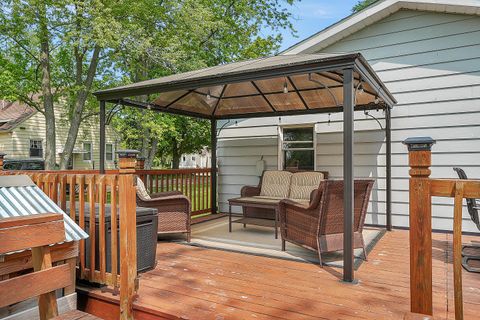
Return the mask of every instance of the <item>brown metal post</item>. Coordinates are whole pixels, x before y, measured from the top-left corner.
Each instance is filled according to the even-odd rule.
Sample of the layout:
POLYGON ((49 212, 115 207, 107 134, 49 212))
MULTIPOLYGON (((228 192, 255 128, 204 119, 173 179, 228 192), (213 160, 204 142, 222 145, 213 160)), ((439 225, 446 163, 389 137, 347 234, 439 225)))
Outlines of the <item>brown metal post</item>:
POLYGON ((217 206, 217 124, 215 119, 212 119, 211 122, 211 213, 216 214, 218 209, 217 206))
POLYGON ((4 158, 6 155, 5 153, 1 153, 0 151, 0 171, 2 171, 3 170, 4 158))
POLYGON ((99 162, 100 162, 99 169, 101 174, 105 174, 105 164, 106 152, 105 154, 106 148, 106 133, 105 129, 106 123, 105 102, 106 101, 100 101, 100 106, 99 110, 100 116, 100 134, 99 138, 100 142, 99 151, 100 151, 99 162))
POLYGON ((135 292, 137 273, 137 254, 136 250, 137 246, 136 227, 136 202, 135 179, 136 157, 139 151, 133 150, 125 150, 117 152, 119 159, 119 177, 118 181, 119 185, 120 233, 120 319, 125 320, 129 320, 133 319, 133 304, 135 292))
POLYGON ((432 138, 426 137, 421 137, 417 138, 409 138, 403 142, 408 146, 409 154, 410 177, 409 188, 409 215, 410 229, 409 233, 410 241, 410 288, 411 312, 429 315, 433 315, 432 286, 432 240, 431 207, 430 177, 431 172, 429 168, 431 164, 431 146, 436 142, 432 138))

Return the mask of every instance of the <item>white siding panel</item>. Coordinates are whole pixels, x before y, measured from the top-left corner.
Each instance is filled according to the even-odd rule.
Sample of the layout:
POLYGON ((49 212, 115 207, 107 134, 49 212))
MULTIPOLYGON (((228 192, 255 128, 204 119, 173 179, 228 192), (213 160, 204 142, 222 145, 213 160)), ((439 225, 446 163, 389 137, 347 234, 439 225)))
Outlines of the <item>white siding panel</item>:
POLYGON ((436 35, 441 33, 445 29, 451 29, 451 25, 449 28, 441 28, 440 33, 438 30, 438 25, 449 25, 458 23, 459 21, 472 20, 472 16, 459 15, 451 14, 447 16, 439 15, 435 13, 429 13, 417 14, 413 11, 403 11, 411 13, 409 16, 405 16, 400 19, 401 14, 397 13, 391 16, 394 19, 384 19, 375 24, 363 29, 334 45, 339 46, 345 43, 350 43, 356 47, 360 47, 365 44, 365 40, 374 37, 381 37, 387 34, 394 35, 409 35, 412 39, 416 36, 408 32, 412 30, 428 29, 436 35))
MULTIPOLYGON (((432 136, 438 143, 433 147, 432 164, 432 177, 455 178, 452 166, 464 167, 468 175, 473 178, 480 177, 480 68, 480 18, 476 17, 438 13, 429 13, 417 18, 405 18, 405 12, 399 12, 386 19, 352 35, 324 50, 328 52, 349 51, 362 51, 399 102, 392 112, 392 155, 393 219, 394 225, 408 226, 408 170, 406 149, 400 142, 411 136, 432 136)), ((357 161, 361 166, 356 167, 356 174, 363 176, 370 172, 377 173, 375 209, 369 215, 367 221, 385 221, 385 170, 385 147, 380 136, 362 132, 356 140, 362 142, 355 149, 359 154, 357 161), (370 169, 368 164, 369 152, 373 162, 370 169), (366 139, 371 138, 371 143, 366 139)), ((319 158, 327 164, 334 166, 336 162, 341 161, 342 137, 341 132, 333 132, 325 135, 318 134, 318 144, 325 144, 325 152, 319 151, 319 158), (328 151, 332 151, 332 155, 328 156, 328 151)), ((435 198, 433 212, 433 227, 437 229, 451 229, 453 209, 451 200, 435 198)), ((464 230, 477 231, 469 220, 468 215, 464 212, 464 230)), ((337 165, 330 170, 340 177, 342 173, 342 167, 337 165)))
POLYGON ((377 69, 376 71, 383 81, 387 83, 394 81, 398 81, 422 78, 428 78, 436 76, 450 75, 451 74, 478 71, 480 64, 480 57, 477 57, 469 59, 455 59, 453 56, 451 61, 429 64, 430 65, 420 66, 412 65, 403 67, 403 72, 399 73, 398 70, 386 70, 382 71, 377 69))
MULTIPOLYGON (((471 178, 480 178, 480 17, 402 10, 326 48, 323 52, 361 51, 400 103, 392 110, 392 150, 393 224, 397 226, 408 226, 408 161, 406 148, 401 142, 411 136, 432 136, 438 143, 433 147, 432 164, 432 178, 455 178, 452 166, 462 166, 471 178)), ((329 124, 327 115, 317 115, 239 120, 228 125, 222 130, 220 146, 220 210, 228 211, 227 199, 239 195, 241 187, 246 184, 258 184, 255 163, 263 154, 269 168, 277 168, 278 143, 276 137, 279 124, 289 124, 316 123, 317 141, 317 170, 328 170, 332 179, 341 179, 343 174, 343 151, 342 114, 331 114, 329 124)), ((355 112, 355 175, 360 178, 369 177, 376 179, 366 223, 385 224, 386 179, 385 134, 376 121, 367 117, 361 112, 355 112)), ((433 228, 451 230, 453 210, 452 199, 433 198, 433 228)), ((477 231, 465 210, 463 227, 465 231, 477 231)), ((384 116, 382 112, 372 112, 384 128, 384 116)))

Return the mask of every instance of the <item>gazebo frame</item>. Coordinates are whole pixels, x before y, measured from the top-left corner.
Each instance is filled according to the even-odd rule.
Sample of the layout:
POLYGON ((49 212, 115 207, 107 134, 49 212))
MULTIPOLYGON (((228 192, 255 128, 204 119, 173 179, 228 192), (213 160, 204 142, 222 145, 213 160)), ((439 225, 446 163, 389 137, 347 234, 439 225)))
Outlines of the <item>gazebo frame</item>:
MULTIPOLYGON (((217 120, 226 119, 297 115, 343 112, 343 177, 345 181, 344 200, 344 250, 343 281, 354 282, 353 220, 354 214, 353 202, 354 196, 354 154, 353 150, 354 138, 354 111, 385 109, 386 151, 386 228, 391 231, 391 109, 396 102, 395 99, 360 53, 350 53, 348 54, 324 54, 275 56, 241 63, 234 63, 137 83, 116 88, 94 92, 100 103, 100 170, 103 174, 105 167, 105 143, 106 103, 110 103, 211 120, 212 174, 212 213, 217 213, 217 178, 216 174, 217 154, 217 120), (262 97, 269 107, 269 111, 261 110, 242 113, 240 103, 237 108, 231 108, 227 113, 217 114, 217 110, 228 85, 249 82, 259 91, 254 96, 262 97), (336 89, 342 88, 338 97, 333 97, 335 93, 327 86, 311 89, 332 96, 336 105, 324 105, 312 108, 306 103, 302 93, 307 90, 298 89, 292 81, 291 76, 316 74, 327 79, 332 74, 331 80, 337 81, 336 89), (281 95, 281 92, 262 93, 254 81, 278 81, 279 78, 285 79, 285 87, 288 83, 302 103, 303 107, 299 108, 278 110, 270 102, 267 95, 274 94, 281 95), (190 94, 211 98, 210 91, 204 92, 206 88, 216 87, 222 86, 221 92, 212 108, 212 113, 204 113, 205 102, 197 99, 197 104, 181 104, 181 100, 190 94), (134 100, 129 97, 176 92, 181 93, 168 103, 163 104, 134 100), (366 88, 362 90, 370 97, 367 103, 359 104, 355 103, 359 96, 359 88, 366 88), (337 101, 344 101, 341 105, 337 101)), ((245 98, 249 95, 238 95, 232 98, 245 98)), ((287 97, 284 106, 290 105, 287 97)))

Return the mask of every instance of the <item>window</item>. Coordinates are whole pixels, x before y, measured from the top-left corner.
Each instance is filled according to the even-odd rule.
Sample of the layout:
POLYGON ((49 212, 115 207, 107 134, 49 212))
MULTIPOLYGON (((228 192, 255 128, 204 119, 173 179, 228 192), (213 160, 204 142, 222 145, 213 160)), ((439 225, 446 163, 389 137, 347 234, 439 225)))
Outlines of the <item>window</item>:
POLYGON ((281 145, 282 153, 282 165, 284 170, 297 171, 315 170, 315 150, 314 127, 294 127, 290 128, 283 128, 281 145))
POLYGON ((41 140, 33 139, 35 140, 30 140, 30 157, 38 157, 42 158, 43 156, 42 140, 41 140))
POLYGON ((191 157, 192 161, 195 161, 196 160, 195 156, 193 156, 191 157))
POLYGON ((83 145, 83 152, 84 150, 83 156, 83 160, 86 161, 91 161, 92 159, 92 143, 90 142, 84 142, 83 145))
POLYGON ((115 160, 112 158, 114 157, 113 144, 107 142, 105 150, 106 154, 106 161, 111 161, 115 160))

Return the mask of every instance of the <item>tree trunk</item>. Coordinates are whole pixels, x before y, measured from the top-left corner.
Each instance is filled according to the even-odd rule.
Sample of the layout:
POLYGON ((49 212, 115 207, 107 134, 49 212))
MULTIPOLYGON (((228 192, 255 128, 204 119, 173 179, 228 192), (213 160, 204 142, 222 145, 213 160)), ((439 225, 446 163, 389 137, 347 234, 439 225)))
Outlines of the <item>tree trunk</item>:
POLYGON ((141 144, 140 155, 143 157, 148 158, 149 156, 150 142, 151 142, 150 135, 150 129, 146 127, 143 127, 142 130, 143 132, 141 140, 141 144))
POLYGON ((151 141, 150 149, 148 151, 146 158, 145 165, 145 169, 149 170, 150 169, 152 168, 154 159, 158 149, 158 139, 156 138, 152 138, 151 141))
POLYGON ((39 27, 40 51, 40 62, 42 78, 41 85, 41 89, 42 93, 44 114, 46 122, 45 162, 45 169, 50 170, 55 168, 56 158, 56 131, 55 116, 53 98, 51 87, 50 61, 49 48, 49 36, 47 24, 46 9, 45 3, 39 6, 39 27))
POLYGON ((60 167, 63 170, 67 168, 69 160, 72 155, 73 150, 75 145, 82 119, 84 107, 95 76, 99 60, 99 55, 101 50, 99 46, 95 46, 87 73, 87 76, 84 82, 82 87, 78 90, 73 112, 67 137, 64 147, 63 153, 61 158, 60 167))
POLYGON ((172 169, 178 169, 179 167, 179 166, 181 155, 180 151, 177 145, 178 144, 174 144, 172 150, 172 169))

